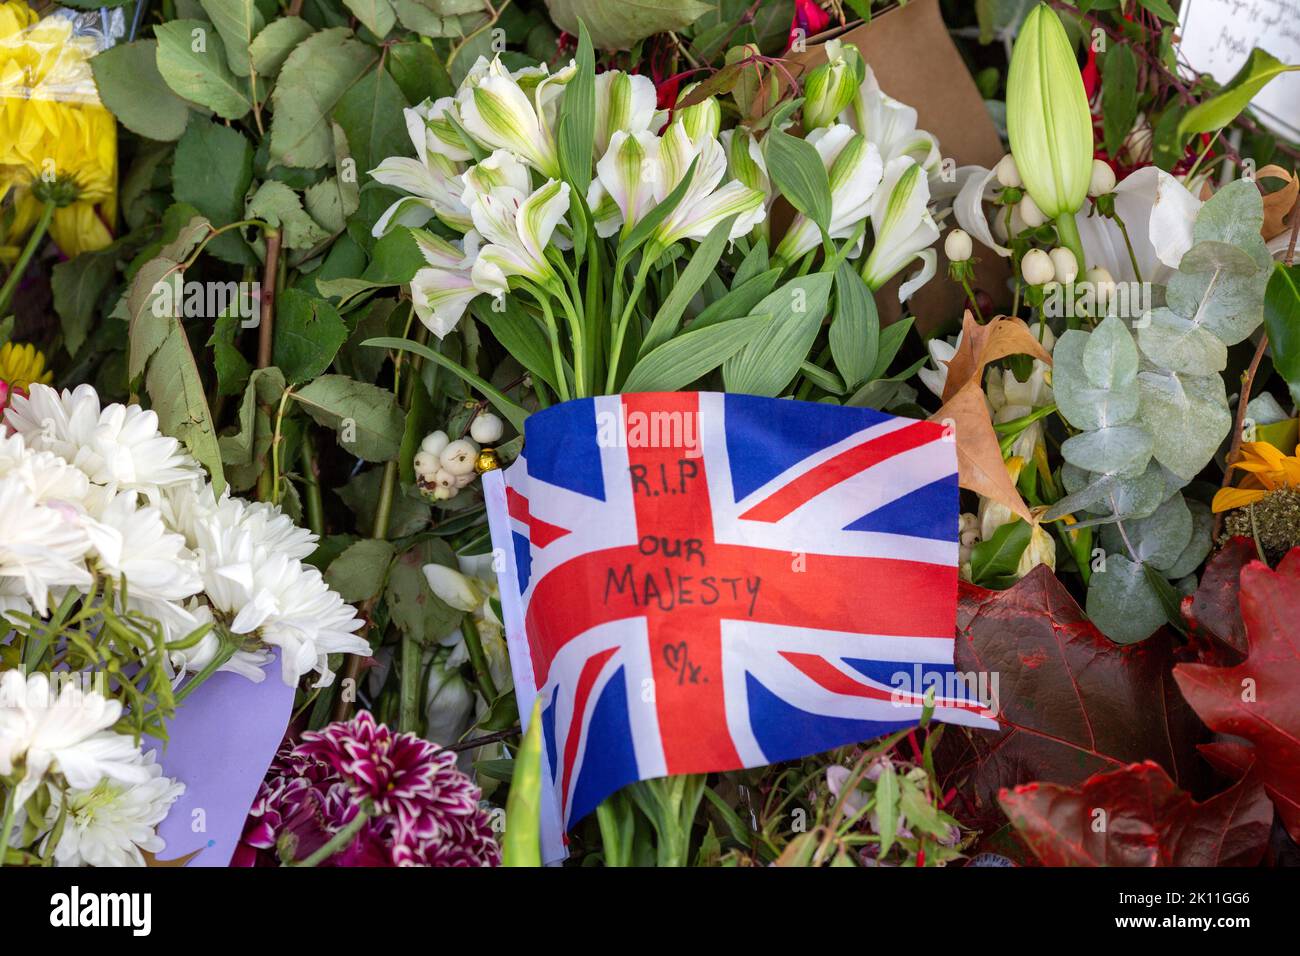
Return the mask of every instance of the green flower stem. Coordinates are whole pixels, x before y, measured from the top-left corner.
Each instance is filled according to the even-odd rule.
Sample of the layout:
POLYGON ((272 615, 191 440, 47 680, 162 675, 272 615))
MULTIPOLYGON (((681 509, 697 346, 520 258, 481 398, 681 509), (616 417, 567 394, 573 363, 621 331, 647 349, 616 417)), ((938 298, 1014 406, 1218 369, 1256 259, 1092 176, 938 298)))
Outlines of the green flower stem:
POLYGON ((400 651, 401 655, 400 666, 398 731, 419 734, 421 694, 422 662, 423 650, 419 642, 403 636, 400 651))
POLYGON ((4 315, 12 297, 30 261, 45 235, 52 220, 57 205, 51 200, 47 200, 44 204, 39 218, 11 271, 0 290, 0 315, 4 315))
POLYGON ((219 650, 203 669, 190 680, 175 696, 174 702, 177 707, 222 666, 233 657, 239 646, 239 642, 227 634, 222 634, 221 639, 221 646, 219 650))
POLYGON ((621 353, 630 317, 643 291, 649 270, 657 259, 659 254, 658 250, 648 248, 643 251, 643 258, 635 278, 632 289, 617 323, 611 348, 605 391, 606 394, 614 394, 616 390, 621 353))
POLYGON ((315 867, 347 847, 369 820, 370 814, 364 806, 352 820, 340 830, 327 842, 303 860, 288 864, 295 867, 315 867))
POLYGON ((16 794, 18 787, 16 780, 8 784, 2 822, 0 822, 0 867, 4 866, 5 861, 9 848, 9 837, 16 814, 16 794))
POLYGON ((961 279, 961 284, 965 292, 977 319, 980 324, 984 324, 984 318, 980 309, 976 298, 967 276, 963 275, 961 279))
POLYGON ((478 630, 472 615, 467 613, 462 620, 461 629, 465 641, 467 653, 480 690, 489 704, 496 700, 499 693, 491 674, 478 630))
POLYGON ((574 398, 588 397, 586 368, 587 362, 584 321, 580 307, 576 306, 566 291, 564 284, 560 283, 554 287, 567 316, 573 348, 573 364, 575 376, 574 398))
POLYGON ((540 289, 530 284, 527 287, 541 308, 547 329, 551 347, 552 357, 556 378, 558 396, 561 401, 566 401, 571 398, 560 345, 558 328, 548 296, 540 289))
POLYGON ((314 442, 310 427, 304 427, 301 439, 301 461, 305 494, 305 510, 308 527, 319 537, 324 535, 323 503, 314 442))
POLYGON ((1117 215, 1112 218, 1118 226, 1123 237, 1129 258, 1134 270, 1135 277, 1137 282, 1142 283, 1143 279, 1140 267, 1137 260, 1135 251, 1131 241, 1130 235, 1126 225, 1122 219, 1117 215))
POLYGON ((1060 243, 1074 254, 1080 276, 1086 273, 1087 266, 1077 225, 1074 212, 1067 212, 1058 217, 1055 222, 1060 243))

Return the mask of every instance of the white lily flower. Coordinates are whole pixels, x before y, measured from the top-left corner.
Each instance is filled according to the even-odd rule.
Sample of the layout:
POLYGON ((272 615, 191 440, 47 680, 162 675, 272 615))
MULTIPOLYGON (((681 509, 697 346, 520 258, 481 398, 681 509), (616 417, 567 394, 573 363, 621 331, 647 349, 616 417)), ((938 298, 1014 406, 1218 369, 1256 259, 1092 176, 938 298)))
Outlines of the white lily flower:
POLYGON ((840 115, 840 122, 847 123, 876 145, 883 162, 887 165, 899 157, 911 157, 929 176, 939 168, 941 158, 937 139, 928 132, 917 128, 918 113, 915 109, 889 96, 882 91, 869 64, 865 69, 865 77, 854 100, 840 115))
POLYGON ((433 100, 427 99, 413 108, 407 108, 403 111, 408 132, 416 149, 419 160, 424 163, 429 152, 443 156, 454 162, 468 162, 473 158, 459 128, 460 121, 454 98, 449 96, 433 100))
MULTIPOLYGON (((828 232, 832 239, 846 239, 870 213, 872 196, 880 183, 883 167, 877 147, 846 124, 837 124, 817 129, 808 134, 807 141, 815 147, 827 171, 831 189, 831 215, 828 232)), ((795 217, 776 250, 775 256, 787 263, 795 261, 822 242, 818 225, 801 213, 795 217)))
POLYGON ((595 76, 596 111, 594 154, 597 159, 605 156, 611 145, 613 134, 620 131, 634 133, 646 131, 657 132, 664 118, 656 109, 657 96, 653 81, 648 77, 616 70, 608 70, 595 76))
POLYGON ((558 177, 560 173, 558 156, 551 128, 544 119, 559 93, 565 78, 560 75, 545 75, 538 81, 531 97, 503 65, 498 57, 493 59, 479 75, 472 71, 455 98, 464 129, 488 148, 510 150, 547 177, 558 177))
MULTIPOLYGON (((1152 165, 1132 173, 1113 189, 1116 215, 1124 222, 1143 281, 1165 284, 1176 270, 1183 256, 1193 245, 1193 227, 1202 203, 1173 176, 1152 165)), ((1076 218, 1088 269, 1099 266, 1107 270, 1116 282, 1129 282, 1137 280, 1123 234, 1115 221, 1094 213, 1085 205, 1076 218)))
POLYGON ((423 231, 413 232, 417 244, 428 266, 417 271, 410 282, 413 308, 420 321, 441 340, 458 324, 470 302, 482 292, 473 283, 472 275, 473 265, 478 256, 479 236, 473 229, 465 235, 463 250, 447 240, 423 231))
POLYGON ((597 234, 605 238, 618 232, 621 227, 625 232, 633 227, 656 201, 656 183, 659 172, 660 139, 648 131, 629 132, 618 130, 612 134, 609 147, 596 165, 596 176, 589 187, 587 201, 593 215, 597 234))
POLYGON ((941 233, 928 209, 929 187, 922 168, 910 156, 898 156, 885 167, 882 181, 873 198, 870 216, 874 235, 874 245, 862 269, 863 278, 874 292, 912 261, 920 259, 923 267, 899 286, 899 302, 904 301, 933 276, 936 270, 937 256, 932 247, 941 233))
POLYGON ((728 162, 718 140, 710 135, 693 142, 682 125, 673 123, 660 141, 660 173, 655 180, 656 202, 662 202, 683 179, 694 161, 696 165, 690 182, 681 200, 655 231, 655 241, 664 248, 684 239, 702 240, 717 223, 732 216, 736 217, 728 237, 733 240, 745 235, 766 218, 765 195, 735 180, 720 186, 728 162))
POLYGON ((976 240, 1003 258, 1011 256, 1011 250, 998 242, 988 220, 983 203, 992 200, 1001 187, 997 177, 997 169, 988 169, 978 166, 964 166, 957 170, 956 181, 960 184, 953 206, 953 213, 960 227, 976 240))
POLYGON ((552 179, 527 197, 513 186, 497 186, 484 193, 476 192, 472 184, 467 186, 463 197, 470 210, 476 229, 489 244, 482 248, 473 264, 471 276, 476 289, 495 295, 504 295, 508 290, 508 279, 514 275, 546 286, 558 280, 544 252, 569 207, 569 185, 552 179))

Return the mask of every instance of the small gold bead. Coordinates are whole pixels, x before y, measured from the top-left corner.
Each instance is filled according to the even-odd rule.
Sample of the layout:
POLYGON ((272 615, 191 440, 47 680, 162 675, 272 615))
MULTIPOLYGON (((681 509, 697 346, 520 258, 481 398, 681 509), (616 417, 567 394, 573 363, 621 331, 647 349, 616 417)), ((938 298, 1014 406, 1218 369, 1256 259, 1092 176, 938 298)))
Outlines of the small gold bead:
POLYGON ((475 470, 480 475, 492 470, 496 470, 500 468, 500 464, 495 449, 489 448, 482 448, 476 459, 475 466, 475 470))

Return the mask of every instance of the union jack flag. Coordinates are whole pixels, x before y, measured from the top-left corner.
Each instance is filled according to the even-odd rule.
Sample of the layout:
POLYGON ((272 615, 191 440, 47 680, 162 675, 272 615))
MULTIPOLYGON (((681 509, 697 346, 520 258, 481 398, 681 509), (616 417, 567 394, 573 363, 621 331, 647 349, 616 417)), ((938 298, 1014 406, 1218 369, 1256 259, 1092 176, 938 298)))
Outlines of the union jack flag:
POLYGON ((958 491, 954 445, 942 426, 858 408, 718 393, 652 393, 573 400, 532 415, 526 422, 524 452, 510 468, 484 476, 489 519, 499 563, 503 610, 520 714, 528 715, 535 695, 541 695, 545 769, 554 785, 550 825, 551 859, 563 832, 627 783, 661 776, 752 767, 804 756, 911 726, 920 718, 927 689, 936 692, 935 719, 996 728, 991 711, 953 669, 958 553, 958 491))

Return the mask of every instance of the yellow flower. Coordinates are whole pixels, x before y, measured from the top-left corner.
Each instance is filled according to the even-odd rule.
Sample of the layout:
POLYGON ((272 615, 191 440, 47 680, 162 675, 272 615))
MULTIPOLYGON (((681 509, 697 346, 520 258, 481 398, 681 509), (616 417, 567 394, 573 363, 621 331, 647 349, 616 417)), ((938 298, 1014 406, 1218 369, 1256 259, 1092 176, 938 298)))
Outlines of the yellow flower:
POLYGON ((1265 442, 1250 442, 1241 444, 1241 458, 1229 466, 1248 473, 1239 486, 1223 488, 1216 493, 1212 503, 1212 510, 1217 513, 1243 507, 1264 498, 1271 492, 1285 488, 1300 488, 1300 458, 1285 455, 1273 445, 1265 442))
POLYGON ((32 384, 49 384, 53 379, 52 371, 45 369, 46 360, 43 353, 30 344, 18 345, 11 343, 6 343, 0 347, 0 380, 14 388, 26 392, 32 384))

